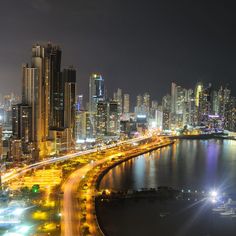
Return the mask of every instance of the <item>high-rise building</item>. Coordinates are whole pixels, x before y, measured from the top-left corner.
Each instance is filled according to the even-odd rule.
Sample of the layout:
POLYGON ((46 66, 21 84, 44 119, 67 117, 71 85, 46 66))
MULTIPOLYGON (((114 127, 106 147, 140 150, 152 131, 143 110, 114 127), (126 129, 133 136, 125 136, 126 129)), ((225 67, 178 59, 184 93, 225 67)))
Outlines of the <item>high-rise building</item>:
POLYGON ((122 91, 119 87, 117 90, 117 92, 115 92, 113 96, 113 100, 118 102, 119 108, 120 113, 124 112, 122 111, 123 107, 123 104, 122 91))
POLYGON ((229 130, 230 131, 236 132, 236 99, 235 97, 231 97, 229 100, 229 101, 226 106, 225 119, 225 128, 229 130))
POLYGON ((220 116, 225 117, 226 113, 226 111, 227 105, 230 99, 230 92, 231 92, 230 90, 226 88, 220 87, 219 91, 218 92, 218 111, 220 116))
POLYGON ((195 97, 195 104, 197 108, 199 105, 199 98, 200 94, 203 90, 203 84, 200 82, 196 84, 194 93, 195 97))
POLYGON ((97 112, 97 106, 99 101, 105 101, 105 94, 104 81, 103 77, 99 74, 92 74, 89 79, 89 106, 90 122, 89 122, 91 125, 91 134, 95 135, 97 130, 96 124, 97 126, 97 122, 95 119, 97 112))
POLYGON ((33 45, 32 50, 31 67, 27 64, 22 67, 22 76, 23 80, 22 95, 22 104, 19 104, 19 107, 13 107, 13 135, 22 139, 23 143, 27 140, 31 140, 33 142, 33 146, 32 150, 36 150, 40 151, 40 156, 44 156, 54 152, 60 152, 60 150, 54 150, 56 146, 54 145, 60 138, 64 143, 65 137, 69 137, 66 145, 57 145, 57 147, 63 146, 63 149, 68 147, 74 137, 75 121, 75 93, 76 73, 73 68, 69 68, 61 72, 61 50, 59 46, 55 46, 50 43, 46 45, 33 45), (19 127, 16 126, 24 123, 25 128, 24 132, 19 133, 19 127), (28 130, 26 123, 31 124, 30 131, 25 131, 28 130), (26 112, 27 116, 32 121, 26 122, 26 112), (26 134, 27 133, 29 138, 23 138, 26 134))
MULTIPOLYGON (((31 115, 32 121, 30 122, 32 126, 31 127, 32 140, 30 141, 37 143, 41 142, 43 137, 42 132, 42 122, 43 118, 41 102, 42 94, 41 88, 39 81, 39 70, 36 68, 29 68, 28 65, 24 65, 22 69, 23 71, 23 79, 22 100, 22 104, 24 104, 30 106, 32 114, 31 115)), ((21 124, 19 123, 21 118, 22 117, 18 117, 18 124, 19 128, 17 129, 20 129, 21 124)), ((21 116, 20 115, 21 104, 18 105, 19 115, 17 116, 21 116)), ((18 138, 21 138, 20 134, 18 132, 18 138)), ((13 133, 14 135, 14 131, 13 129, 13 133)))
POLYGON ((123 113, 126 114, 130 112, 130 98, 129 94, 124 94, 124 98, 123 109, 123 113))
POLYGON ((31 106, 22 104, 12 105, 12 130, 13 136, 17 139, 22 139, 22 141, 27 142, 33 142, 33 135, 32 130, 33 132, 32 125, 32 110, 31 106))
POLYGON ((183 123, 184 125, 188 125, 195 126, 197 123, 197 118, 196 107, 195 102, 194 93, 192 89, 189 89, 185 91, 187 92, 186 95, 187 95, 185 104, 184 111, 183 123))
POLYGON ((180 127, 182 127, 184 124, 184 114, 186 110, 186 104, 188 97, 187 93, 188 94, 186 89, 185 89, 180 86, 178 86, 174 83, 172 83, 171 86, 171 124, 173 128, 180 127))
POLYGON ((108 128, 109 116, 108 103, 105 101, 100 101, 97 103, 97 107, 96 124, 96 132, 97 136, 103 136, 108 134, 108 128))
POLYGON ((108 134, 114 136, 115 136, 119 135, 120 131, 120 113, 119 106, 120 106, 118 102, 114 101, 110 101, 108 104, 109 110, 109 117, 108 130, 108 134))
POLYGON ((41 155, 46 154, 46 146, 44 145, 46 140, 49 135, 49 129, 50 107, 50 64, 50 57, 46 56, 45 47, 41 45, 37 44, 32 46, 31 67, 27 65, 25 70, 23 66, 23 84, 22 102, 31 106, 32 106, 32 114, 33 124, 35 124, 34 129, 36 129, 37 134, 35 140, 35 147, 41 151, 41 155), (27 76, 27 69, 32 68, 32 76, 31 80, 35 79, 34 80, 34 85, 30 86, 24 84, 25 79, 24 77, 27 76), (30 91, 29 94, 32 94, 32 96, 27 98, 25 101, 24 94, 24 89, 30 91), (35 72, 33 75, 33 70, 35 72))
POLYGON ((98 101, 103 101, 105 98, 104 81, 103 77, 99 74, 93 74, 90 76, 89 83, 89 111, 92 112, 96 112, 97 108, 96 106, 97 106, 98 101))
POLYGON ((203 89, 199 94, 199 98, 198 115, 198 124, 201 125, 207 124, 209 116, 210 115, 212 114, 213 95, 213 91, 212 86, 210 83, 209 86, 203 89))
POLYGON ((154 118, 156 114, 155 114, 158 109, 158 102, 154 100, 151 102, 150 113, 150 117, 153 118, 154 118))
POLYGON ((176 84, 172 82, 171 85, 171 112, 174 113, 175 113, 176 99, 176 95, 177 97, 176 92, 176 84))
POLYGON ((12 133, 14 138, 19 138, 19 134, 20 136, 19 131, 19 105, 13 105, 12 108, 12 133))
POLYGON ((146 92, 143 96, 143 105, 144 113, 148 116, 149 116, 150 110, 150 95, 147 93, 146 92))
POLYGON ((50 129, 61 130, 64 126, 64 83, 61 72, 61 55, 62 53, 60 47, 49 44, 46 49, 46 57, 47 57, 49 61, 50 81, 49 79, 50 91, 50 129))
POLYGON ((74 68, 70 68, 68 69, 64 69, 63 71, 64 91, 64 126, 63 124, 64 127, 74 129, 75 122, 76 100, 76 70, 72 69, 74 68))
POLYGON ((172 98, 168 93, 167 95, 163 97, 162 102, 162 112, 163 116, 162 121, 162 129, 165 130, 169 130, 170 128, 170 124, 171 120, 170 120, 172 105, 171 107, 172 103, 172 98))
POLYGON ((90 120, 91 115, 90 112, 86 111, 79 111, 76 115, 76 140, 78 144, 82 139, 84 143, 84 141, 90 139, 88 140, 94 139, 95 134, 95 130, 93 130, 93 127, 91 123, 91 118, 90 120))
POLYGON ((171 96, 168 94, 166 95, 162 98, 162 110, 166 110, 170 112, 171 110, 171 96))
POLYGON ((212 92, 212 114, 217 115, 219 114, 219 92, 215 90, 212 92))
POLYGON ((21 161, 22 153, 22 141, 19 139, 15 139, 10 141, 9 154, 10 158, 14 161, 18 161, 17 162, 21 161))
POLYGON ((97 131, 96 132, 97 136, 115 136, 119 135, 120 129, 120 120, 119 105, 117 101, 109 101, 111 102, 105 101, 99 101, 97 105, 97 109, 96 124, 97 131))
POLYGON ((142 106, 143 101, 143 97, 140 95, 138 95, 136 101, 136 107, 138 107, 138 108, 142 106))
POLYGON ((146 117, 146 119, 149 118, 150 110, 150 95, 148 93, 144 93, 143 97, 142 95, 138 95, 137 98, 136 102, 135 111, 136 117, 141 115, 146 117))
POLYGON ((77 96, 76 110, 79 111, 83 111, 84 110, 83 95, 81 94, 77 96))

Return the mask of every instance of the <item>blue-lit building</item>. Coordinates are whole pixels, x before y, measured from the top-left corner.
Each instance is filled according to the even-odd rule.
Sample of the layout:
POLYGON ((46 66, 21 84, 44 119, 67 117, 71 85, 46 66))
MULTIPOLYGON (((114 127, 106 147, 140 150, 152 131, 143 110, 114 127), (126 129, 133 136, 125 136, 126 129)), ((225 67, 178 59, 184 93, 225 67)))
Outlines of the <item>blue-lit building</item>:
POLYGON ((96 112, 97 108, 97 105, 98 101, 102 101, 106 98, 105 97, 104 80, 102 76, 99 74, 93 74, 90 76, 89 83, 89 112, 96 112))

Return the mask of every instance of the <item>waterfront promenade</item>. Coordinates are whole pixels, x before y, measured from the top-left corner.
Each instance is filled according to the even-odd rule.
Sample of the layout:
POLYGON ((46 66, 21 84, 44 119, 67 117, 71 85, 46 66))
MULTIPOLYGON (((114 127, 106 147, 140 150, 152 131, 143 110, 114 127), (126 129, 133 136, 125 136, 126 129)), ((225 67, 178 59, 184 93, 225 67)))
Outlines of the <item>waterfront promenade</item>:
POLYGON ((106 171, 118 164, 129 159, 145 153, 174 143, 175 142, 167 138, 159 137, 152 137, 136 142, 130 143, 121 147, 107 150, 104 154, 103 158, 86 165, 72 173, 65 182, 62 187, 64 194, 62 202, 62 221, 61 223, 62 235, 67 236, 90 235, 97 236, 104 235, 98 224, 96 215, 95 202, 97 191, 98 182, 106 171))

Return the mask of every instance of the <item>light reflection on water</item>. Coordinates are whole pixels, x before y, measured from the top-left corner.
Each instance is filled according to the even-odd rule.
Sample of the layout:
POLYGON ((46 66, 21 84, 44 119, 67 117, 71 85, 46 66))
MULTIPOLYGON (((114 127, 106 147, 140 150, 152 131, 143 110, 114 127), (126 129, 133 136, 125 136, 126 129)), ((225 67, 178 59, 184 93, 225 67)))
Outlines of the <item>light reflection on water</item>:
MULTIPOLYGON (((226 192, 236 194, 236 141, 220 140, 182 140, 171 146, 138 157, 121 164, 108 172, 101 182, 101 188, 111 188, 117 190, 121 190, 147 188, 155 188, 161 185, 171 186, 178 189, 209 190, 216 188, 226 192)), ((217 214, 212 213, 212 205, 204 201, 196 204, 196 202, 176 201, 163 202, 158 200, 144 199, 133 200, 132 199, 122 202, 111 202, 106 205, 101 205, 98 209, 98 215, 100 215, 100 222, 108 235, 113 236, 139 236, 148 235, 198 236, 201 235, 221 236, 223 235, 234 236, 236 231, 236 218, 228 218, 221 217, 217 214), (170 212, 170 216, 162 219, 159 215, 164 210, 170 212)))
POLYGON ((161 185, 168 185, 178 189, 187 188, 197 189, 201 190, 219 186, 226 191, 231 192, 236 191, 236 142, 227 140, 184 140, 178 142, 172 146, 146 154, 130 160, 116 167, 108 172, 101 182, 101 188, 124 189, 154 188, 161 185))

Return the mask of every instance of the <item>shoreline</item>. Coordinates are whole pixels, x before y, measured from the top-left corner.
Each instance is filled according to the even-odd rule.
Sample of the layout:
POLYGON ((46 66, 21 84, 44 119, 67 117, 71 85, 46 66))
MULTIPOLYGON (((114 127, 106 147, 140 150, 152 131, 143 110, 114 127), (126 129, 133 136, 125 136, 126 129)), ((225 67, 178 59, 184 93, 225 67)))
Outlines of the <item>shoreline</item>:
MULTIPOLYGON (((170 142, 166 144, 158 145, 142 152, 141 152, 138 154, 131 155, 111 165, 101 172, 97 177, 95 183, 95 187, 96 191, 99 191, 99 187, 101 182, 103 178, 110 170, 124 162, 137 157, 146 153, 153 152, 151 151, 157 150, 164 147, 171 146, 176 142, 172 140, 170 140, 170 142)), ((101 223, 99 214, 97 213, 98 211, 98 204, 97 199, 98 198, 94 197, 94 203, 95 207, 94 211, 95 211, 96 222, 98 225, 103 234, 103 235, 107 235, 106 232, 106 231, 101 223)))
POLYGON ((229 136, 222 133, 223 134, 213 133, 212 134, 208 134, 192 135, 187 135, 171 136, 168 138, 173 139, 186 139, 195 140, 199 140, 203 139, 202 140, 212 139, 229 140, 235 140, 236 142, 236 138, 233 136, 229 136))
POLYGON ((153 147, 152 149, 148 150, 145 151, 141 153, 128 156, 125 158, 115 163, 108 167, 103 171, 101 172, 97 178, 96 185, 96 189, 98 192, 99 188, 99 187, 103 177, 112 169, 117 166, 131 159, 138 157, 140 155, 147 154, 145 153, 151 152, 155 150, 157 150, 161 148, 173 145, 176 142, 174 141, 169 142, 171 143, 160 145, 157 147, 153 147))
POLYGON ((64 188, 62 187, 64 193, 69 193, 63 195, 63 200, 62 209, 65 209, 65 203, 67 204, 66 208, 69 215, 64 215, 63 210, 62 211, 62 231, 65 231, 67 236, 75 234, 71 231, 75 231, 77 235, 83 235, 104 236, 103 230, 100 226, 96 209, 96 199, 100 194, 98 188, 103 177, 108 171, 121 163, 146 153, 174 144, 176 140, 172 140, 157 136, 153 137, 149 137, 139 140, 137 145, 131 145, 133 142, 121 149, 116 147, 115 152, 110 151, 94 162, 90 162, 70 175, 66 182, 64 188), (71 221, 77 222, 75 227, 72 230, 71 221), (74 201, 78 202, 78 206, 73 205, 74 201))

